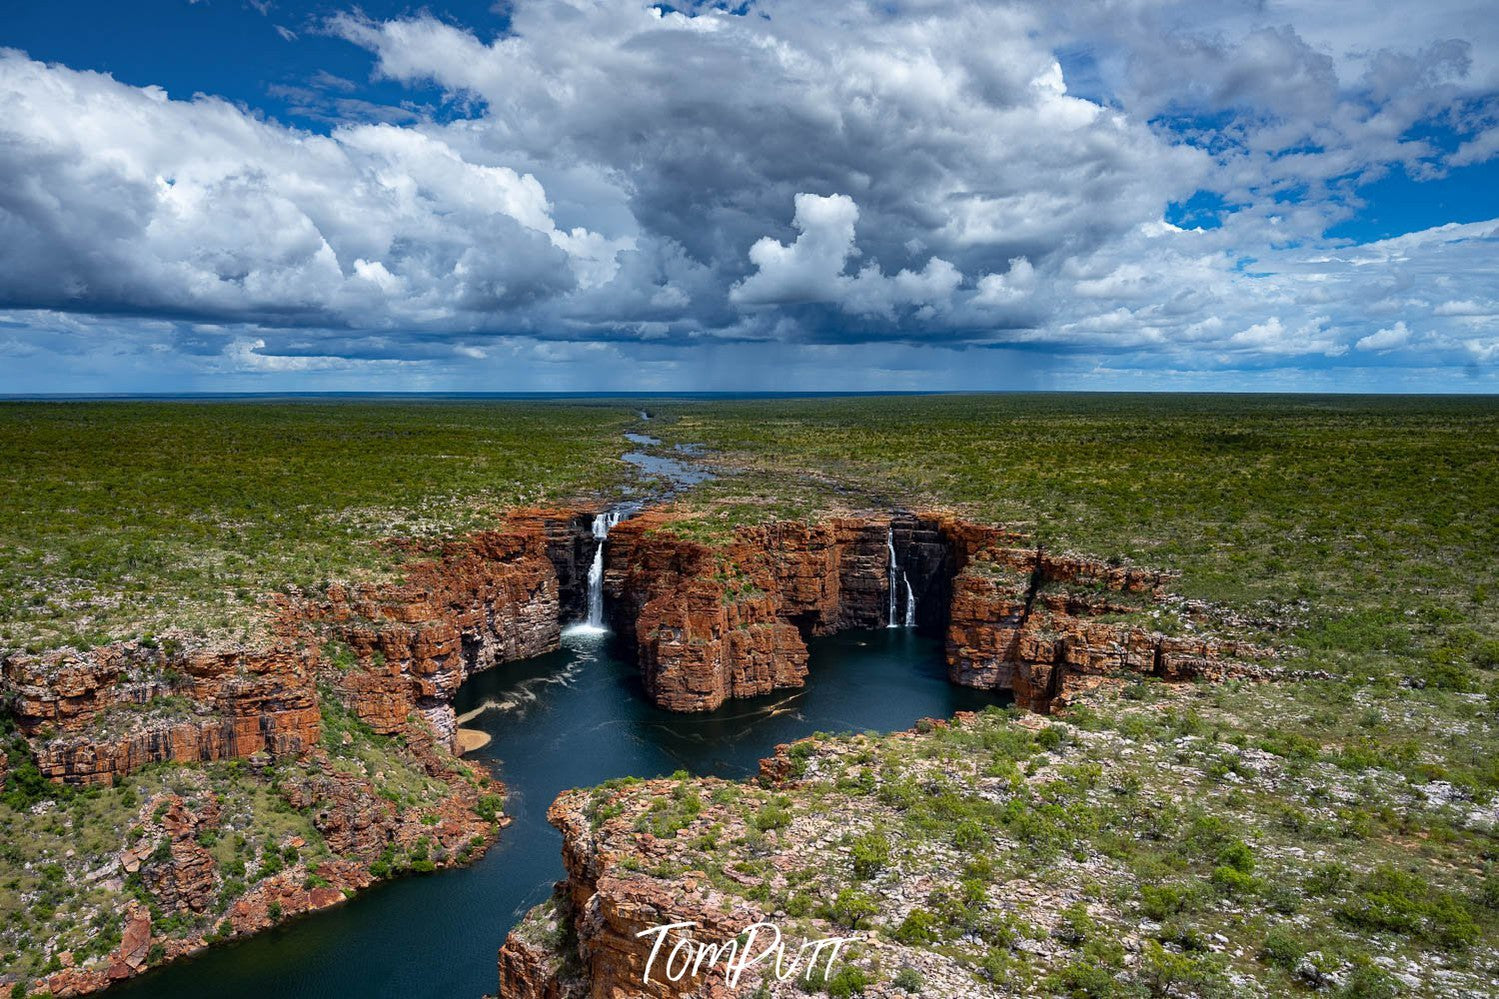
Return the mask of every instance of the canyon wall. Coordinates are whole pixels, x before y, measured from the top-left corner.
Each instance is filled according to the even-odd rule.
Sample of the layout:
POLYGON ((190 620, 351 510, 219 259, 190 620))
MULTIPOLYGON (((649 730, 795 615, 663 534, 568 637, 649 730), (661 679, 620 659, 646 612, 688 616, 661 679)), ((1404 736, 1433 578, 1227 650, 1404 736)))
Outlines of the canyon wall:
POLYGON ((508 515, 499 527, 447 544, 430 559, 412 564, 401 583, 331 584, 324 594, 275 597, 268 638, 250 647, 198 644, 188 635, 39 654, 14 653, 0 661, 0 683, 16 726, 30 744, 42 775, 69 784, 101 785, 155 762, 198 763, 265 754, 272 758, 304 755, 320 740, 320 683, 379 733, 423 738, 418 729, 430 729, 447 749, 456 748, 452 698, 467 676, 500 663, 541 654, 558 647, 564 603, 578 606, 586 586, 576 568, 593 557, 587 514, 569 510, 520 510, 508 515))
POLYGON ((1018 705, 1045 714, 1074 691, 1086 689, 1103 677, 1135 675, 1177 680, 1234 670, 1233 660, 1262 657, 1264 651, 1242 643, 1220 641, 1200 635, 1166 635, 1151 627, 1175 574, 1110 564, 1098 560, 1000 544, 979 549, 953 579, 947 636, 949 680, 963 686, 1012 691, 1018 705))
MULTIPOLYGON (((629 802, 622 815, 598 825, 591 816, 591 791, 564 791, 549 808, 547 818, 563 835, 563 861, 568 875, 551 901, 533 912, 509 934, 499 953, 499 995, 505 999, 720 999, 753 993, 763 970, 756 968, 734 989, 727 984, 722 964, 669 981, 665 969, 668 944, 646 974, 654 939, 636 934, 670 923, 696 923, 691 935, 697 941, 721 946, 768 915, 752 902, 717 891, 706 874, 698 870, 668 881, 644 872, 681 851, 676 840, 639 832, 635 826, 645 804, 657 797, 669 798, 676 786, 667 780, 638 783, 620 800, 629 802)), ((744 816, 727 808, 712 813, 726 839, 749 833, 744 816)), ((717 786, 724 783, 707 780, 703 784, 717 786)))
MULTIPOLYGON (((693 540, 672 510, 650 510, 616 525, 606 542, 604 583, 609 620, 624 653, 637 659, 646 693, 658 706, 677 711, 712 710, 726 701, 803 685, 807 674, 807 638, 847 629, 883 627, 890 621, 891 546, 898 566, 896 617, 903 617, 909 584, 918 628, 945 636, 950 679, 960 685, 1013 691, 1018 704, 1043 713, 1092 678, 1128 673, 1179 679, 1215 672, 1226 658, 1256 655, 1254 650, 1193 635, 1167 635, 1153 629, 1150 611, 1163 601, 1171 575, 1026 547, 1020 534, 938 513, 832 517, 814 522, 780 521, 738 528, 725 544, 693 540)), ((191 648, 185 640, 119 643, 89 651, 7 656, 0 671, 12 715, 45 777, 74 784, 104 784, 150 763, 304 755, 320 741, 319 687, 335 696, 377 732, 457 748, 452 698, 470 674, 557 648, 563 621, 581 618, 587 599, 587 570, 597 546, 590 529, 593 510, 515 510, 494 529, 451 542, 410 567, 400 583, 331 584, 323 594, 277 597, 270 639, 257 647, 191 648)))
POLYGON ((806 638, 852 628, 881 628, 891 621, 891 548, 897 568, 896 620, 903 620, 907 584, 916 601, 915 626, 945 636, 950 680, 959 685, 1013 692, 1018 704, 1041 713, 1102 677, 1131 673, 1184 679, 1222 669, 1225 658, 1258 655, 1257 650, 1192 635, 1172 636, 1155 631, 1152 611, 1163 603, 1172 574, 1046 552, 1015 532, 938 513, 832 517, 818 522, 781 521, 738 528, 725 544, 697 541, 670 510, 659 510, 622 522, 611 534, 604 555, 612 623, 626 653, 637 656, 646 693, 658 706, 677 711, 713 710, 729 700, 803 685, 807 670, 806 638))
POLYGON ((258 649, 181 649, 174 644, 127 642, 82 652, 65 650, 36 655, 14 655, 0 662, 0 672, 15 725, 33 747, 35 761, 43 776, 56 781, 84 785, 106 784, 145 765, 160 762, 202 762, 267 753, 273 756, 302 754, 316 745, 320 737, 320 716, 315 685, 315 653, 289 644, 258 649))

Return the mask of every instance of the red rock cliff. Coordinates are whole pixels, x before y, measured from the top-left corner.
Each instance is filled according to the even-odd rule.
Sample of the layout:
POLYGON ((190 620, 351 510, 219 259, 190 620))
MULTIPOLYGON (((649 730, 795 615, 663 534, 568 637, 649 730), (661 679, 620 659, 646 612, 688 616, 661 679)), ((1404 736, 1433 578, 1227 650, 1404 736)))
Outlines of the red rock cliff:
POLYGON ((918 626, 946 634, 950 679, 961 685, 1013 691, 1020 705, 1043 712, 1083 678, 1130 672, 1180 679, 1214 670, 1222 657, 1253 654, 1253 650, 1196 637, 1170 637, 1149 629, 1147 611, 1163 599, 1171 574, 1025 548, 1023 535, 944 514, 845 516, 814 522, 785 521, 739 528, 727 544, 709 545, 678 533, 672 511, 652 511, 617 526, 606 547, 606 579, 616 630, 627 648, 635 649, 647 693, 659 706, 678 711, 712 710, 727 701, 803 684, 807 669, 806 637, 852 628, 884 626, 890 619, 890 549, 894 547, 899 575, 896 608, 902 618, 909 584, 918 626))

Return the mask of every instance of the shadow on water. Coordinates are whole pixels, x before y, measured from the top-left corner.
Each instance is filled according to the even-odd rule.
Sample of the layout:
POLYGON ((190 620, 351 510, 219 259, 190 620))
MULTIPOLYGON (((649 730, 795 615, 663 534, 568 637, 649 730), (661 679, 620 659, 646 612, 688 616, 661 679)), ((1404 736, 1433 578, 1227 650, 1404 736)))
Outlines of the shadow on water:
POLYGON ((612 655, 603 636, 570 635, 561 651, 478 674, 462 688, 455 706, 467 726, 488 732, 493 740, 468 758, 491 766, 508 785, 507 811, 514 820, 488 854, 468 868, 410 877, 371 889, 345 905, 182 961, 111 991, 134 999, 200 996, 208 992, 224 999, 337 996, 470 999, 495 989, 496 952, 509 928, 561 878, 560 835, 545 822, 545 810, 559 791, 625 775, 658 776, 683 768, 695 774, 744 777, 778 744, 818 731, 889 731, 908 727, 917 720, 1001 702, 992 694, 951 686, 946 681, 939 640, 902 629, 852 632, 811 641, 811 679, 806 689, 732 703, 715 712, 688 716, 660 711, 644 700, 635 669, 612 655))

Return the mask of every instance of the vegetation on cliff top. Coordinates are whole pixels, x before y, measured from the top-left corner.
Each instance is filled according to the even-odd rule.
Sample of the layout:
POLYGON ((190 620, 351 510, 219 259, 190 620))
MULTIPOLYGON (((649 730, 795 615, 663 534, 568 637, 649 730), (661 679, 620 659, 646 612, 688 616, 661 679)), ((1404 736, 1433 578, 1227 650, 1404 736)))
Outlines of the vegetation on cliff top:
POLYGON ((1482 683, 1473 666, 1499 659, 1499 405, 1493 398, 1252 396, 995 395, 727 401, 657 405, 651 431, 668 443, 700 442, 730 474, 705 484, 691 495, 694 520, 680 528, 702 538, 724 537, 738 523, 841 507, 934 505, 1024 530, 1048 546, 1182 572, 1177 591, 1265 624, 1275 643, 1298 646, 1310 664, 1340 671, 1397 670, 1443 686, 1482 683))
MULTIPOLYGON (((347 820, 374 819, 386 831, 432 826, 459 782, 474 780, 466 764, 455 761, 446 776, 432 777, 396 740, 376 734, 330 696, 324 696, 322 752, 306 760, 225 761, 202 766, 156 764, 134 772, 109 787, 77 788, 53 784, 39 776, 24 743, 7 727, 10 774, 0 804, 0 979, 25 985, 63 967, 62 956, 79 967, 119 947, 127 901, 139 901, 151 915, 153 938, 161 946, 229 935, 231 907, 277 876, 306 888, 329 883, 317 873, 321 865, 338 858, 314 821, 321 810, 348 811, 347 820), (208 851, 212 865, 199 866, 174 855, 169 813, 176 801, 201 820, 191 840, 208 851), (323 798, 329 778, 353 781, 353 794, 371 795, 334 803, 323 798), (165 906, 161 896, 184 899, 180 906, 165 906), (378 803, 390 816, 370 815, 378 803)), ((379 847, 344 854, 376 878, 466 860, 474 843, 451 855, 440 845, 407 836, 379 847)), ((498 819, 497 798, 480 795, 477 808, 485 822, 498 819)), ((146 962, 154 965, 167 955, 159 949, 146 962)))
POLYGON ((478 529, 507 507, 560 500, 616 488, 623 477, 620 430, 635 414, 626 407, 575 403, 450 401, 216 401, 0 403, 0 648, 87 646, 175 627, 215 634, 256 624, 262 597, 289 585, 310 586, 327 580, 389 576, 402 553, 375 543, 386 536, 428 538, 478 529))
MULTIPOLYGON (((1316 687, 1359 730, 1390 750, 1358 756, 1299 734, 1296 698, 1270 687, 1285 715, 1267 718, 1242 710, 1241 686, 1175 688, 1150 681, 1126 699, 1050 721, 995 709, 950 725, 926 725, 915 736, 821 736, 793 745, 786 754, 790 782, 764 788, 675 775, 668 782, 614 782, 579 798, 603 874, 656 881, 674 919, 692 919, 697 906, 728 912, 738 899, 780 924, 793 940, 852 934, 863 939, 836 995, 860 994, 877 982, 930 996, 1043 994, 1094 997, 1275 995, 1320 988, 1343 997, 1493 994, 1499 967, 1499 878, 1490 867, 1496 814, 1422 769, 1440 765, 1448 747, 1420 744, 1431 710, 1414 692, 1376 707, 1335 682, 1316 687)), ((1499 746, 1499 730, 1470 698, 1462 738, 1490 757, 1499 746)), ((795 996, 797 987, 768 985, 764 994, 795 996)))

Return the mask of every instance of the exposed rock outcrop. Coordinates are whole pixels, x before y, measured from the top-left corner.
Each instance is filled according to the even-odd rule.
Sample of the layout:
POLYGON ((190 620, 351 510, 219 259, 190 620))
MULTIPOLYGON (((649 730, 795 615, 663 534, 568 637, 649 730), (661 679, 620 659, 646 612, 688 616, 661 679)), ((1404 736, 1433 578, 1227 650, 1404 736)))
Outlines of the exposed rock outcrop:
POLYGON ((1024 545, 1023 535, 940 513, 831 518, 813 523, 784 521, 739 528, 727 544, 710 545, 679 533, 673 512, 656 510, 616 526, 606 550, 606 580, 617 634, 638 659, 644 687, 657 706, 680 711, 714 710, 726 701, 804 684, 807 668, 806 638, 850 628, 883 627, 908 595, 890 593, 892 547, 901 578, 916 600, 916 625, 946 635, 950 678, 959 685, 1013 691, 1019 704, 1043 713, 1084 678, 1131 673, 1182 679, 1219 670, 1225 657, 1258 654, 1248 647, 1196 637, 1169 637, 1150 629, 1146 610, 1162 599, 1172 574, 1051 553, 1024 545))
POLYGON ((1135 674, 1177 680, 1230 671, 1235 658, 1259 658, 1265 652, 1249 645, 1197 636, 1168 636, 1150 628, 1146 611, 1163 600, 1171 573, 1114 565, 1088 558, 1054 555, 1041 549, 994 545, 976 551, 953 579, 947 645, 950 680, 964 686, 1013 691, 1018 705, 1046 714, 1073 689, 1087 686, 1094 678, 1135 674))
MULTIPOLYGON (((635 785, 628 794, 628 815, 594 826, 589 792, 565 792, 550 807, 547 819, 563 833, 563 857, 568 876, 553 901, 535 911, 507 939, 499 954, 500 995, 506 999, 640 999, 678 999, 689 996, 719 999, 752 992, 761 972, 756 968, 733 989, 726 982, 722 963, 670 980, 665 968, 666 953, 678 938, 674 936, 651 966, 652 938, 639 933, 672 923, 693 922, 693 940, 720 946, 767 916, 756 904, 716 890, 706 873, 692 870, 671 881, 652 876, 641 870, 678 852, 678 842, 635 829, 639 813, 657 795, 670 796, 676 785, 664 780, 635 785), (547 923, 540 934, 530 924, 547 923)), ((720 834, 731 839, 748 831, 744 817, 732 809, 716 810, 712 818, 725 824, 720 834)))
POLYGON ((392 734, 406 731, 413 716, 420 716, 451 749, 456 749, 456 723, 450 702, 467 676, 503 662, 539 655, 558 647, 562 617, 556 556, 570 578, 575 571, 568 560, 576 554, 569 527, 581 517, 564 511, 524 511, 513 512, 500 527, 447 544, 437 558, 412 566, 400 584, 329 587, 326 599, 289 606, 287 613, 347 648, 347 657, 325 672, 343 699, 379 733, 392 734))
POLYGON ((171 639, 164 643, 127 642, 80 652, 65 650, 37 655, 15 654, 0 662, 0 671, 18 729, 32 742, 38 767, 47 778, 77 784, 104 784, 146 765, 161 762, 195 763, 266 753, 276 756, 301 754, 317 744, 320 730, 314 670, 315 654, 292 643, 249 649, 187 649, 171 639))
POLYGON ((556 648, 560 631, 559 578, 575 578, 573 535, 582 513, 527 510, 511 514, 496 528, 447 545, 431 559, 413 564, 400 584, 331 585, 325 594, 278 596, 265 643, 245 648, 194 647, 187 636, 38 655, 12 654, 0 666, 6 702, 44 777, 71 784, 107 785, 153 762, 198 763, 249 757, 245 780, 262 783, 309 820, 332 857, 309 871, 289 862, 228 873, 210 847, 220 832, 218 803, 210 792, 191 807, 178 795, 148 802, 115 861, 114 890, 132 877, 158 913, 171 918, 169 931, 155 937, 149 916, 127 920, 119 954, 52 972, 40 985, 58 996, 84 994, 219 940, 264 929, 287 917, 326 908, 393 871, 392 857, 423 870, 446 866, 480 854, 507 820, 496 811, 504 788, 455 760, 452 697, 468 674, 556 648), (414 767, 422 791, 390 794, 387 773, 323 748, 329 709, 338 709, 347 740, 350 714, 381 735, 395 736, 400 768, 414 767))

